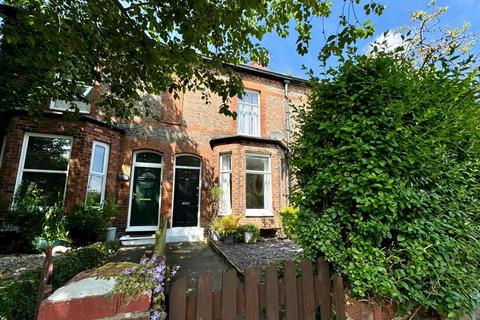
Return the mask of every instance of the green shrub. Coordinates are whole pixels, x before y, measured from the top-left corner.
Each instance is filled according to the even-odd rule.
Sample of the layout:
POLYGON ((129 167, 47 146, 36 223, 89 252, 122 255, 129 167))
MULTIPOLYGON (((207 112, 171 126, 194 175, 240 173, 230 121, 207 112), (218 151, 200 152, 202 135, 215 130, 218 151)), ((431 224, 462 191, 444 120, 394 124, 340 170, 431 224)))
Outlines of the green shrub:
POLYGON ((36 298, 41 276, 41 271, 39 267, 38 268, 24 272, 18 279, 13 280, 11 279, 7 279, 0 282, 0 320, 25 320, 34 319, 36 303, 36 298))
POLYGON ((239 217, 235 215, 226 215, 224 216, 219 216, 213 219, 210 226, 214 230, 218 232, 222 235, 236 234, 238 227, 239 217))
POLYGON ((12 211, 8 216, 8 222, 16 226, 20 234, 17 243, 17 250, 24 252, 34 252, 33 240, 41 235, 43 230, 43 226, 45 221, 45 215, 49 208, 48 203, 48 199, 41 189, 36 186, 37 185, 33 183, 29 185, 21 185, 14 197, 14 203, 12 211))
POLYGON ((118 211, 118 204, 114 197, 104 202, 103 207, 93 206, 91 202, 82 204, 76 207, 73 211, 68 214, 67 224, 70 235, 75 245, 81 246, 93 243, 101 239, 105 233, 105 229, 112 221, 115 217, 118 211))
POLYGON ((410 62, 379 54, 375 57, 361 57, 344 62, 327 80, 315 82, 310 99, 310 107, 298 110, 298 133, 290 162, 298 184, 291 200, 300 210, 292 231, 305 253, 311 257, 323 255, 348 277, 353 293, 357 296, 391 297, 402 307, 409 309, 418 306, 432 309, 445 316, 456 317, 480 307, 480 245, 479 236, 480 198, 480 111, 477 74, 460 75, 462 66, 446 61, 418 70, 410 62))
POLYGON ((94 268, 101 265, 105 260, 114 250, 100 243, 95 243, 95 244, 68 252, 59 259, 55 260, 54 265, 54 272, 52 278, 52 283, 54 290, 60 287, 80 272, 94 268))
MULTIPOLYGON (((25 272, 17 279, 5 279, 0 282, 0 320, 26 320, 33 319, 35 314, 36 298, 41 275, 41 268, 36 268, 25 272)), ((54 260, 54 271, 52 277, 52 284, 54 289, 57 289, 63 285, 80 272, 94 268, 103 264, 108 256, 118 249, 118 244, 113 243, 105 244, 97 243, 86 247, 67 252, 61 257, 54 260)))
POLYGON ((258 227, 256 225, 252 224, 246 224, 241 226, 240 225, 239 230, 242 232, 250 232, 257 236, 259 235, 260 231, 258 227))
POLYGON ((299 212, 298 208, 292 207, 290 206, 283 209, 279 212, 283 230, 284 231, 286 236, 289 238, 293 239, 295 236, 295 226, 297 225, 297 221, 299 213, 299 212))

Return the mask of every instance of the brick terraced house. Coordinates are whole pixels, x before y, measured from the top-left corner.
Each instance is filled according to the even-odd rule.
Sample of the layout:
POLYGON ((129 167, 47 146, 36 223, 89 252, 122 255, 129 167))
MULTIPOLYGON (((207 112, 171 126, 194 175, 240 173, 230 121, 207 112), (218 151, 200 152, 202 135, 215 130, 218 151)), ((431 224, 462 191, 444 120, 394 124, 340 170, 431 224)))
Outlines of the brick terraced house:
POLYGON ((144 237, 137 236, 151 234, 159 227, 160 216, 167 216, 169 222, 167 234, 168 241, 190 241, 203 239, 213 212, 209 189, 217 184, 223 190, 219 215, 238 214, 244 223, 253 223, 264 229, 279 229, 278 211, 287 204, 288 182, 286 159, 290 135, 290 110, 292 106, 307 103, 308 81, 253 66, 235 66, 235 71, 242 78, 246 91, 246 96, 232 99, 231 109, 239 114, 236 120, 217 113, 221 99, 213 95, 209 106, 202 99, 202 92, 188 92, 175 99, 169 93, 146 97, 153 106, 153 111, 162 120, 136 119, 113 128, 106 125, 100 113, 95 110, 95 100, 99 87, 84 87, 84 94, 92 98, 92 104, 78 103, 82 116, 76 121, 64 120, 62 112, 69 106, 63 101, 51 101, 42 121, 34 122, 24 110, 10 113, 1 138, 0 171, 0 191, 5 197, 5 209, 9 208, 15 192, 21 183, 35 182, 46 191, 52 202, 62 198, 67 208, 91 199, 99 204, 109 197, 116 197, 121 207, 114 222, 124 239, 143 241, 144 237))

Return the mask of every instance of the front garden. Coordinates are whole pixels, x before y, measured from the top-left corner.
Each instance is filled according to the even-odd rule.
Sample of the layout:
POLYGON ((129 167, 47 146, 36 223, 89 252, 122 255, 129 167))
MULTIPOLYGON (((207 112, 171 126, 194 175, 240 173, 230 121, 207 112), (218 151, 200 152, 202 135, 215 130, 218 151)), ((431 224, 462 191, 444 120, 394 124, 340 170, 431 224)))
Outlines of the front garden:
POLYGON ((50 256, 54 247, 60 246, 65 252, 66 246, 71 249, 65 253, 60 252, 52 257, 54 270, 49 280, 53 290, 58 289, 80 272, 102 265, 117 251, 119 245, 115 242, 101 243, 96 241, 104 239, 106 227, 110 224, 117 211, 117 205, 114 199, 107 200, 102 208, 87 204, 80 205, 67 214, 66 210, 60 205, 50 203, 50 199, 36 185, 32 184, 21 188, 15 197, 15 202, 12 212, 2 224, 9 228, 2 240, 2 249, 10 253, 0 255, 0 319, 13 320, 20 319, 25 320, 34 319, 41 280, 44 274, 44 270, 42 266, 45 262, 46 256, 50 256))

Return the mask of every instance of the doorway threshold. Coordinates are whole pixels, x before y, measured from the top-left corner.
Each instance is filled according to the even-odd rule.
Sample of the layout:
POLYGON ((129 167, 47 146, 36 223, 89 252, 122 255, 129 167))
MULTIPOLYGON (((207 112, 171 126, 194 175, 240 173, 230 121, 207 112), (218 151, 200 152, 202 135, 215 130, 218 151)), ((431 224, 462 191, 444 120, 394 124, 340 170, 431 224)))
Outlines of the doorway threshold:
POLYGON ((204 228, 200 227, 175 227, 167 229, 166 240, 167 243, 180 242, 190 242, 203 241, 205 240, 204 233, 204 228))

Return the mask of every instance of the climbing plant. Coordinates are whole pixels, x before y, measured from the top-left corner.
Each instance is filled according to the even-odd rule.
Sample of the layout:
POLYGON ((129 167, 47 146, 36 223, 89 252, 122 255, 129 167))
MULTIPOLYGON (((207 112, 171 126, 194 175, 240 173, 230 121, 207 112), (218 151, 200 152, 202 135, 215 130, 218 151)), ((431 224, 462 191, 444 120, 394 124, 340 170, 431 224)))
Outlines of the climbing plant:
POLYGON ((478 68, 466 72, 462 67, 464 63, 454 56, 445 55, 427 66, 418 69, 415 62, 400 57, 400 55, 379 52, 370 56, 355 56, 344 62, 338 69, 330 71, 330 77, 314 84, 308 107, 297 110, 298 130, 290 162, 297 182, 292 201, 300 209, 295 219, 289 219, 290 228, 306 254, 312 257, 322 255, 348 277, 354 295, 361 297, 370 296, 393 298, 401 308, 416 311, 420 308, 427 308, 449 317, 456 317, 480 307, 480 271, 477 264, 480 259, 480 185, 480 112, 478 68))

